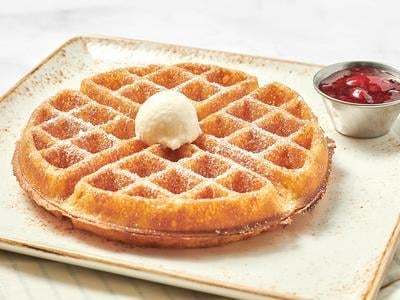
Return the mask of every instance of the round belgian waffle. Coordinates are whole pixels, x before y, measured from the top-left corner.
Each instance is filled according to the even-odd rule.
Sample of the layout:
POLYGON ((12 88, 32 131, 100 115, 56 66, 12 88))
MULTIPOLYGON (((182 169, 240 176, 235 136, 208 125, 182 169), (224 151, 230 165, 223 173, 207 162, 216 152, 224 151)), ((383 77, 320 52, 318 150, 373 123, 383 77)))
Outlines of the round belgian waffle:
POLYGON ((332 150, 310 109, 296 92, 278 83, 273 83, 259 88, 256 78, 242 72, 209 65, 185 63, 171 66, 157 65, 119 69, 96 75, 82 82, 81 91, 65 90, 44 102, 34 111, 17 145, 13 160, 14 172, 20 184, 35 202, 56 215, 68 217, 75 226, 112 239, 143 246, 174 247, 201 247, 218 245, 246 238, 280 225, 289 223, 294 215, 311 207, 324 193, 329 172, 332 150), (134 136, 135 117, 140 106, 151 95, 164 89, 174 89, 186 95, 195 106, 203 133, 197 140, 174 151, 155 145, 148 147, 134 136))

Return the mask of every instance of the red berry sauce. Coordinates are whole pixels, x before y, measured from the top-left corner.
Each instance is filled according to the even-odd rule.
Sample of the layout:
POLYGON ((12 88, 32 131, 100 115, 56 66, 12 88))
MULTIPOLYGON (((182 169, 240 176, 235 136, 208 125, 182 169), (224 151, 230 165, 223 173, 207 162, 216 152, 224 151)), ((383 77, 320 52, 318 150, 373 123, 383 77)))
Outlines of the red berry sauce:
POLYGON ((321 81, 319 88, 322 92, 334 98, 353 103, 366 104, 377 104, 400 100, 400 79, 388 72, 380 69, 369 67, 354 67, 338 71, 321 81))

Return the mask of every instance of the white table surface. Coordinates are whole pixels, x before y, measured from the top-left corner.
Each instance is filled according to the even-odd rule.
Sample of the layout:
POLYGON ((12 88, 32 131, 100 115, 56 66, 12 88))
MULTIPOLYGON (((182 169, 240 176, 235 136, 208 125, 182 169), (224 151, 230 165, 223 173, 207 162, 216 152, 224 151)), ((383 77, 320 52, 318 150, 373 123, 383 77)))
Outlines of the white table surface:
MULTIPOLYGON (((13 0, 0 3, 0 95, 4 92, 52 51, 67 39, 77 35, 93 34, 100 35, 109 35, 171 43, 324 64, 348 60, 376 60, 400 67, 399 15, 400 2, 395 0, 368 1, 344 0, 327 1, 309 0, 264 0, 200 0, 196 1, 174 0, 147 0, 143 1, 103 0, 82 1, 74 0, 13 0)), ((36 293, 35 286, 43 287, 42 293, 48 289, 48 293, 41 295, 57 299, 71 298, 80 299, 216 299, 216 297, 89 270, 4 252, 0 252, 0 299, 12 299, 16 292, 23 299, 37 299, 40 294, 36 293), (60 289, 68 292, 60 294, 60 289)), ((395 261, 384 283, 386 287, 380 292, 379 299, 400 299, 400 289, 396 289, 400 275, 399 269, 395 261)), ((400 262, 400 255, 394 258, 400 262)))

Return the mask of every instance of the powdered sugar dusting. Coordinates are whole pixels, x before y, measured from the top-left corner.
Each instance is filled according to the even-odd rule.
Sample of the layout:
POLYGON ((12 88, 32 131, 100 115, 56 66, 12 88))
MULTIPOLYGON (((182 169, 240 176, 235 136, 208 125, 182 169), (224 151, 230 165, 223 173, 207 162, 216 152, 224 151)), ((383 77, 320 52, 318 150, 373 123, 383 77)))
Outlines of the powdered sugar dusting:
MULTIPOLYGON (((272 149, 271 144, 291 143, 290 136, 281 136, 260 127, 260 123, 279 113, 294 120, 284 109, 266 102, 255 91, 246 98, 248 103, 237 105, 245 95, 251 92, 253 88, 249 89, 244 95, 238 96, 242 89, 254 79, 240 72, 224 70, 212 66, 209 70, 184 69, 185 67, 166 66, 154 69, 136 68, 133 75, 124 69, 95 76, 92 80, 84 81, 82 90, 91 95, 92 99, 84 95, 74 94, 73 102, 66 106, 60 101, 52 100, 60 108, 58 117, 46 121, 41 126, 53 136, 60 139, 48 152, 63 148, 67 162, 60 164, 70 166, 85 157, 85 165, 90 162, 91 157, 98 155, 79 148, 78 140, 87 139, 94 133, 100 134, 117 145, 120 141, 115 135, 107 133, 110 127, 123 121, 126 116, 134 118, 132 114, 143 101, 157 90, 174 89, 183 93, 196 103, 196 109, 203 123, 207 121, 210 129, 220 126, 214 122, 226 122, 224 130, 229 130, 228 134, 223 133, 221 137, 215 137, 206 134, 209 144, 193 146, 195 154, 179 157, 179 153, 162 153, 163 150, 157 149, 155 154, 161 155, 160 159, 167 163, 167 167, 143 177, 120 168, 121 158, 114 163, 104 163, 116 174, 121 174, 114 179, 129 178, 129 182, 123 186, 116 181, 115 191, 127 193, 140 183, 147 187, 149 183, 155 184, 166 194, 175 194, 185 196, 191 189, 200 190, 207 184, 229 193, 235 193, 240 190, 251 190, 244 177, 238 177, 244 185, 243 189, 229 187, 228 183, 221 184, 236 174, 251 176, 261 182, 267 178, 272 164, 265 161, 266 152, 272 149), (214 177, 206 177, 190 169, 186 164, 191 160, 201 165, 201 154, 211 152, 230 168, 214 177), (60 120, 64 120, 66 125, 62 132, 69 132, 65 134, 59 134, 60 120), (258 115, 256 109, 267 112, 263 115, 258 115), (95 110, 104 115, 95 115, 95 110), (108 81, 107 75, 115 82, 108 81), (219 115, 219 119, 211 117, 219 115)), ((90 177, 102 176, 103 168, 90 177)))

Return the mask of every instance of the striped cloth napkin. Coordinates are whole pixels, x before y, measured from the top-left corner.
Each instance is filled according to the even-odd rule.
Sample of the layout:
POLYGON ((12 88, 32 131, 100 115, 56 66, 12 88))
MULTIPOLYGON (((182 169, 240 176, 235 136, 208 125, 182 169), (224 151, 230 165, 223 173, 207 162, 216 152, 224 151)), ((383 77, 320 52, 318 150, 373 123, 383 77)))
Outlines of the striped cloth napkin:
MULTIPOLYGON (((74 266, 8 252, 0 250, 0 300, 17 299, 39 300, 43 299, 66 300, 100 300, 124 300, 130 299, 141 300, 145 299, 172 300, 222 300, 226 298, 193 291, 159 284, 99 271, 74 266)), ((400 250, 398 250, 385 278, 378 296, 378 300, 400 300, 400 250)))

